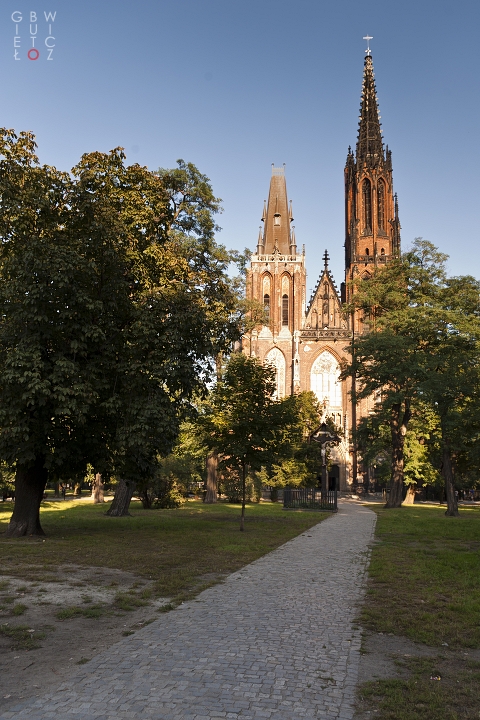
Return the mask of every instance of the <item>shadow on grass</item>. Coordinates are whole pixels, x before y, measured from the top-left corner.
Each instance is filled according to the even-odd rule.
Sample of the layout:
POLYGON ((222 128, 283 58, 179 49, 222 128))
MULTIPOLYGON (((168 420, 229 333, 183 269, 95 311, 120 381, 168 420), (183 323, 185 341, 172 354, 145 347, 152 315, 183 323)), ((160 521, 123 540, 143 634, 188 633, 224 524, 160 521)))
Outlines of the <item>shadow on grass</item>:
MULTIPOLYGON (((326 518, 327 514, 316 514, 300 511, 285 513, 279 504, 253 504, 248 506, 244 533, 238 532, 240 506, 227 504, 206 505, 198 501, 190 501, 176 510, 143 510, 139 502, 132 502, 132 517, 112 518, 104 516, 107 505, 96 505, 83 501, 45 502, 41 510, 41 523, 47 535, 45 541, 34 538, 10 539, 0 535, 0 543, 4 573, 33 580, 53 580, 59 565, 77 565, 112 568, 130 572, 152 581, 154 596, 179 599, 191 597, 207 586, 267 553, 326 518)), ((9 508, 0 507, 0 532, 4 531, 10 515, 9 508)))

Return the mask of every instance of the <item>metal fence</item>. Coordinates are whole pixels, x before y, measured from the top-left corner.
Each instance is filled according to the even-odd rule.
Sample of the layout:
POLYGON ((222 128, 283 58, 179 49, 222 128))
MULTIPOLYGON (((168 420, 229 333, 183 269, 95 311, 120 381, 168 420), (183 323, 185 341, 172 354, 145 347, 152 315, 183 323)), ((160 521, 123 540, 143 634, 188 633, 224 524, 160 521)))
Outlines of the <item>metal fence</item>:
POLYGON ((299 508, 333 512, 337 512, 337 490, 328 490, 322 500, 322 494, 320 489, 316 488, 309 488, 291 489, 285 488, 283 494, 283 507, 290 509, 299 508))

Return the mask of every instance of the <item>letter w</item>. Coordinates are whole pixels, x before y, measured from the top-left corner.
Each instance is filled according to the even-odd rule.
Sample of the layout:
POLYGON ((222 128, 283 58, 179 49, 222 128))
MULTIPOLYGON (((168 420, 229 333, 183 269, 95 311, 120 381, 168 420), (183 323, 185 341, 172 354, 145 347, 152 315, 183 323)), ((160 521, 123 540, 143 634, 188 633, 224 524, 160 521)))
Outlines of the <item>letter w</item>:
POLYGON ((46 22, 50 22, 48 21, 54 22, 55 20, 56 14, 56 10, 53 14, 50 12, 47 13, 45 10, 44 13, 44 14, 46 22))

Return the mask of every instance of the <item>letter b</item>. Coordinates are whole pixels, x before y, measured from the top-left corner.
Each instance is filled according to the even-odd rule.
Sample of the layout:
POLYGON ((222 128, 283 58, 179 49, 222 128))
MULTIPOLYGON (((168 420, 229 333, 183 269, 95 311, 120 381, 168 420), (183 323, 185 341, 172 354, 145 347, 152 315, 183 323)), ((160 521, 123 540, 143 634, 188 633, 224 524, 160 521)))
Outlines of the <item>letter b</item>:
POLYGON ((37 16, 35 11, 31 11, 30 14, 30 23, 36 23, 37 21, 37 16))

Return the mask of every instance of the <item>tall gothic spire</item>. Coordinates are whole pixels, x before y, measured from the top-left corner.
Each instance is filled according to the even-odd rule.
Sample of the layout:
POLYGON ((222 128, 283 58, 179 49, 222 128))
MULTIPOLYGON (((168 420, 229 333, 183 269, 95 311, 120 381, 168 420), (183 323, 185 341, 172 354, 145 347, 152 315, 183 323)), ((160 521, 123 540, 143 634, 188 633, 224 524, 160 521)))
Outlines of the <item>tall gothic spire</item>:
POLYGON ((371 167, 375 166, 384 161, 384 153, 379 112, 374 76, 372 57, 368 54, 365 59, 360 111, 360 119, 356 150, 356 157, 357 163, 365 163, 371 167))
POLYGON ((265 223, 264 238, 265 254, 273 254, 276 250, 281 254, 286 255, 290 254, 291 238, 290 222, 291 218, 291 207, 289 212, 285 174, 284 166, 279 168, 272 166, 272 173, 267 208, 264 221, 265 223))
MULTIPOLYGON (((398 216, 398 207, 394 198, 391 153, 388 147, 384 150, 372 60, 368 46, 364 67, 359 128, 355 155, 349 146, 345 169, 345 232, 345 267, 346 299, 348 303, 354 291, 353 279, 357 276, 370 277, 377 267, 382 267, 400 254, 400 222, 398 216)), ((360 333, 362 327, 360 323, 356 328, 360 333)))

